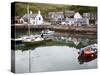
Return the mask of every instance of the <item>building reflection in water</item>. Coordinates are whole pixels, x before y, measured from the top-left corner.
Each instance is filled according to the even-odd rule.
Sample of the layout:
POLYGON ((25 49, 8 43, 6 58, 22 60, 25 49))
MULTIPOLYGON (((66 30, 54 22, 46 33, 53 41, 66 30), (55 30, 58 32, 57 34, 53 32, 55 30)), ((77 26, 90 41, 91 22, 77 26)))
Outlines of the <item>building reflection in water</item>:
POLYGON ((73 36, 65 36, 61 35, 57 35, 53 37, 55 39, 53 40, 60 41, 67 43, 72 43, 76 46, 80 45, 80 44, 85 46, 96 43, 98 41, 94 39, 96 39, 96 37, 94 38, 89 38, 77 36, 75 38, 74 34, 73 36))

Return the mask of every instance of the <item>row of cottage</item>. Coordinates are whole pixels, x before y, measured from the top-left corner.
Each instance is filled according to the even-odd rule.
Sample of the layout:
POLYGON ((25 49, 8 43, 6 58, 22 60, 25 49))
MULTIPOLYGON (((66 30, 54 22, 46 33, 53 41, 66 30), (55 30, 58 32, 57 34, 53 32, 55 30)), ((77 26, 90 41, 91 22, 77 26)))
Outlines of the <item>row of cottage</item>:
POLYGON ((88 25, 92 24, 96 25, 97 23, 97 14, 95 13, 83 13, 82 15, 78 12, 72 11, 58 12, 49 12, 47 17, 46 17, 44 21, 44 15, 43 17, 40 11, 37 12, 39 13, 32 13, 32 11, 30 11, 29 14, 25 14, 24 16, 20 17, 16 16, 15 18, 15 22, 13 23, 25 24, 29 23, 33 25, 40 25, 44 24, 45 21, 51 22, 49 23, 56 25, 54 24, 68 25, 77 25, 75 24, 80 25, 88 25))

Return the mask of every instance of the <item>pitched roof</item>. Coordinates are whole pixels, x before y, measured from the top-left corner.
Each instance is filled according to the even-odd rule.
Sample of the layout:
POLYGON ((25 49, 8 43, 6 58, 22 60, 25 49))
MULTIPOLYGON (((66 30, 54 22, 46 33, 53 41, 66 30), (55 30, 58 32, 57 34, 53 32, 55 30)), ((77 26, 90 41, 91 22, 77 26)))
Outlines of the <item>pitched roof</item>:
MULTIPOLYGON (((27 21, 28 23, 28 14, 26 14, 22 17, 26 23, 27 21)), ((31 18, 36 19, 34 18, 38 15, 36 14, 29 14, 29 18, 31 18)))
POLYGON ((75 13, 75 11, 65 11, 64 15, 67 17, 73 17, 75 13))
POLYGON ((63 12, 49 12, 48 14, 49 16, 52 15, 63 15, 63 12))
POLYGON ((77 12, 74 14, 74 18, 78 19, 82 18, 82 17, 79 12, 77 12))

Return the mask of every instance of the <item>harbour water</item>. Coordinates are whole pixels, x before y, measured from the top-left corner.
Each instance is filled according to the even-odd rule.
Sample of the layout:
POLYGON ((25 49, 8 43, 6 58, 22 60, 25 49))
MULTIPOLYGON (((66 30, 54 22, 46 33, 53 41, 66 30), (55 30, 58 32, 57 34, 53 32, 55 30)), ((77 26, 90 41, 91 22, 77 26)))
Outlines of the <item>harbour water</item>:
MULTIPOLYGON (((97 39, 96 35, 91 35, 79 34, 69 33, 65 33, 55 32, 54 37, 53 35, 54 41, 52 41, 44 42, 40 44, 28 46, 23 44, 20 44, 16 46, 16 50, 15 51, 11 50, 13 51, 11 52, 15 52, 15 71, 16 73, 33 72, 39 72, 54 71, 71 70, 86 69, 90 69, 97 68, 97 58, 95 57, 94 59, 90 60, 88 60, 88 59, 84 61, 84 60, 79 59, 78 49, 79 51, 79 49, 92 44, 97 44, 97 39)), ((24 31, 20 31, 16 34, 17 36, 15 37, 19 37, 26 34, 26 32, 24 31)), ((36 32, 31 32, 31 34, 38 34, 41 32, 38 32, 34 31, 36 32)))

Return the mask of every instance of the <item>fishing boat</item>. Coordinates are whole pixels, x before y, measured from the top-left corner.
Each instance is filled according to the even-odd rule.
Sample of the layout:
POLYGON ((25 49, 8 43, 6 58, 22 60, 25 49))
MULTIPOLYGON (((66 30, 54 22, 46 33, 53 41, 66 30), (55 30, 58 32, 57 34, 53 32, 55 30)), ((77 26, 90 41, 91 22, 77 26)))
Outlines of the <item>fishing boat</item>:
POLYGON ((55 32, 48 29, 47 30, 43 30, 42 29, 41 34, 46 35, 53 35, 54 33, 55 32))
POLYGON ((86 47, 82 48, 78 51, 78 54, 83 57, 92 57, 97 56, 97 44, 92 44, 94 45, 90 45, 86 47))
POLYGON ((54 33, 55 32, 48 29, 46 30, 42 30, 41 33, 41 37, 46 39, 50 39, 53 38, 54 33))

